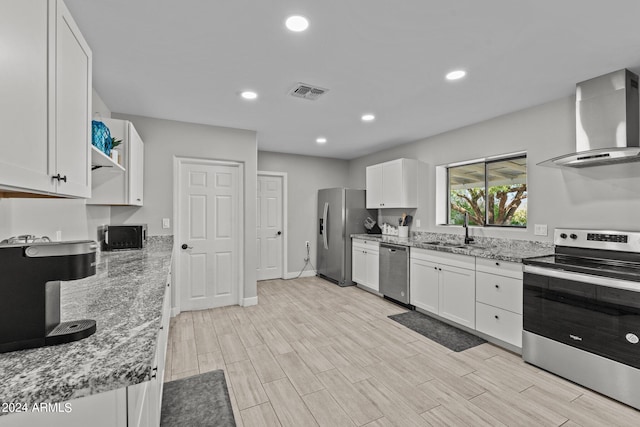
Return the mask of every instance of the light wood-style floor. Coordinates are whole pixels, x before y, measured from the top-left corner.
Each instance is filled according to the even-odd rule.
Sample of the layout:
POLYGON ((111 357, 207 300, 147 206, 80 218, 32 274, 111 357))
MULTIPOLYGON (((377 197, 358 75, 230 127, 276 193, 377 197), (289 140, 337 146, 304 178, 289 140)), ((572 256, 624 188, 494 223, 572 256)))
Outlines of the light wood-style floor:
POLYGON ((387 316, 406 310, 355 287, 342 288, 318 278, 313 278, 265 281, 258 284, 259 305, 246 308, 236 306, 180 314, 171 322, 166 381, 217 369, 224 369, 238 426, 442 426, 640 426, 640 412, 524 363, 519 356, 487 343, 460 353, 453 352, 387 318, 387 316))

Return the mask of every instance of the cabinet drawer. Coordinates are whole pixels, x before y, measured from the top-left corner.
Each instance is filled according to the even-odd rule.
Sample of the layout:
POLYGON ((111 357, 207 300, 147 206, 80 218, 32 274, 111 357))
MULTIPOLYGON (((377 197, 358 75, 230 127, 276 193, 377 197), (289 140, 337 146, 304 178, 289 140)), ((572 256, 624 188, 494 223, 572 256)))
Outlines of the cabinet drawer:
POLYGON ((476 306, 476 329, 481 332, 521 348, 522 344, 522 315, 481 303, 477 301, 476 306))
POLYGON ((476 301, 514 312, 518 314, 522 314, 523 297, 523 284, 522 280, 509 277, 501 276, 478 271, 476 274, 476 301))
POLYGON ((419 248, 410 248, 410 259, 419 259, 425 261, 466 269, 475 270, 475 257, 471 256, 437 251, 419 248))
POLYGON ((372 251, 377 252, 379 251, 379 242, 375 241, 363 240, 357 239, 353 239, 352 244, 352 248, 358 248, 362 250, 372 251))
POLYGON ((477 258, 476 263, 476 269, 478 271, 510 277, 518 279, 522 279, 523 275, 521 263, 482 258, 477 258))

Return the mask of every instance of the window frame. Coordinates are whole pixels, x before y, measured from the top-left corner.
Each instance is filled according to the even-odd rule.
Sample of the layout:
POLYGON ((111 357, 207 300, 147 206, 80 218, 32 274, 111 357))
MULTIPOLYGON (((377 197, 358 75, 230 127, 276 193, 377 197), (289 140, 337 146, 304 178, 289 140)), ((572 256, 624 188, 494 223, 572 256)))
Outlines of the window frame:
POLYGON ((525 158, 525 165, 527 173, 526 181, 527 189, 527 200, 528 198, 528 165, 526 152, 514 153, 469 161, 453 163, 448 165, 444 165, 446 172, 446 222, 441 225, 450 226, 460 226, 450 222, 451 218, 451 204, 450 169, 456 167, 471 165, 483 164, 484 168, 485 207, 484 211, 484 224, 480 224, 470 225, 470 227, 482 227, 512 229, 525 229, 528 227, 529 219, 527 214, 527 223, 524 225, 514 225, 492 224, 487 223, 489 219, 488 200, 489 196, 488 191, 489 185, 489 178, 486 167, 490 164, 505 161, 525 158))

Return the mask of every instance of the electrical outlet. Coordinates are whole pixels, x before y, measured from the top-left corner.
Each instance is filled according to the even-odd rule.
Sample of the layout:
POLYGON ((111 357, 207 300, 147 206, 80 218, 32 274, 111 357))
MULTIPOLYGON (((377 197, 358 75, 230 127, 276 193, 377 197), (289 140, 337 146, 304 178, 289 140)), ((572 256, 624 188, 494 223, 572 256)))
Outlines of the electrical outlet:
POLYGON ((170 228, 170 218, 163 218, 162 221, 162 227, 163 229, 167 229, 170 228))
POLYGON ((421 223, 420 219, 416 219, 416 227, 420 228, 421 227, 421 223))
POLYGON ((534 227, 534 234, 540 236, 546 236, 548 235, 548 231, 547 226, 546 224, 535 224, 534 227))
POLYGON ((55 241, 61 241, 62 239, 62 232, 63 231, 60 230, 56 231, 56 234, 55 241))

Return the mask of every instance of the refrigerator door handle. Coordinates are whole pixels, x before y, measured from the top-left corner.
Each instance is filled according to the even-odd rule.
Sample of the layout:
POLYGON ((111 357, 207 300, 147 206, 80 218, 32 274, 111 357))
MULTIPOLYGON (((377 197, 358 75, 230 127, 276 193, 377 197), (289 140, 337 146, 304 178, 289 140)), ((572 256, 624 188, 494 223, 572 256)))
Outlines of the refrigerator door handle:
POLYGON ((329 203, 325 202, 324 206, 323 217, 323 223, 324 227, 323 238, 324 247, 327 251, 330 248, 328 248, 327 227, 327 220, 329 203))

